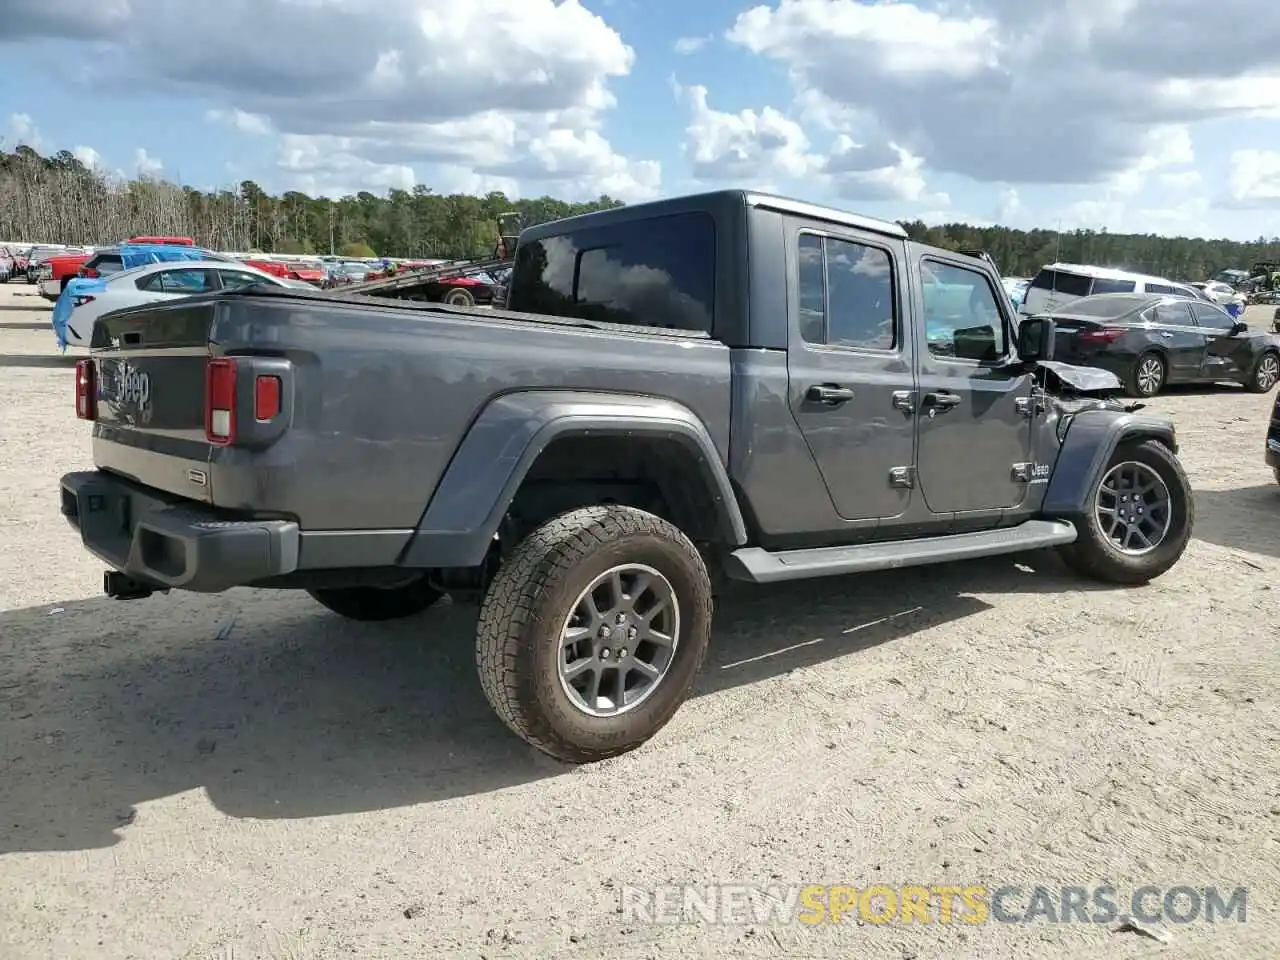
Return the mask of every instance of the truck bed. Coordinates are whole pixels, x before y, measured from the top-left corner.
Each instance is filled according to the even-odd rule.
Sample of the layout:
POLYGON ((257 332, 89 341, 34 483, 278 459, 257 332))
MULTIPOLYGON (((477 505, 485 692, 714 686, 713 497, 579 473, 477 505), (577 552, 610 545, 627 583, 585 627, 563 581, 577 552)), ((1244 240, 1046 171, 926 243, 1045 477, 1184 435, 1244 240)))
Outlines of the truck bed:
POLYGON ((702 333, 629 327, 505 311, 385 300, 351 294, 284 288, 250 288, 110 314, 100 319, 92 342, 100 395, 93 445, 96 466, 148 487, 229 510, 296 521, 302 531, 402 531, 407 540, 468 429, 488 403, 513 391, 591 391, 663 398, 689 408, 706 426, 723 462, 729 457, 730 350, 702 333), (261 429, 242 444, 221 446, 205 439, 204 369, 210 356, 279 365, 284 382, 284 428, 261 429))

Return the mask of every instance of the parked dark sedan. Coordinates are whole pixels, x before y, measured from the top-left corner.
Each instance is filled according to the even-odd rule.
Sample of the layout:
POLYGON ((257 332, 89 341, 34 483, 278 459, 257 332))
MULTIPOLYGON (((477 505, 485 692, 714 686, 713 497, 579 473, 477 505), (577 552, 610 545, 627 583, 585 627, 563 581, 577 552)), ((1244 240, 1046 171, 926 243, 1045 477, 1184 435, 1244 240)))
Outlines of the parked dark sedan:
POLYGON ((1252 330, 1214 303, 1165 294, 1099 294, 1072 301, 1058 310, 1044 314, 1054 319, 1057 332, 1055 360, 1107 369, 1119 377, 1132 397, 1152 397, 1168 384, 1202 382, 1236 381, 1255 392, 1266 393, 1280 380, 1280 336, 1270 332, 1252 330))
POLYGON ((1280 482, 1280 396, 1278 396, 1271 412, 1266 440, 1265 461, 1272 469, 1279 484, 1280 482))

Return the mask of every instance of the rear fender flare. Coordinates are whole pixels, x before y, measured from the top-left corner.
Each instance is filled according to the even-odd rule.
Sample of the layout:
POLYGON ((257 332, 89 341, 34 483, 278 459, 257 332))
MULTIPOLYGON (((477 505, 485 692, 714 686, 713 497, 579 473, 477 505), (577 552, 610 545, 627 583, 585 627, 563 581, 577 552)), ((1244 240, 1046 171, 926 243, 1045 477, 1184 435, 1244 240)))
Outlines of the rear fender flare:
POLYGON ((1111 411, 1087 411, 1074 415, 1063 439, 1041 508, 1041 513, 1049 517, 1074 518, 1082 516, 1089 510, 1094 491, 1119 444, 1124 441, 1139 439, 1153 439, 1162 442, 1176 454, 1177 450, 1174 425, 1168 420, 1143 414, 1111 411))
POLYGON ((686 448, 698 463, 699 478, 716 504, 718 530, 724 543, 736 547, 747 543, 746 525, 722 459, 701 419, 689 408, 668 399, 587 392, 529 391, 504 395, 490 402, 475 420, 456 451, 400 560, 403 565, 425 567, 473 567, 482 563, 522 481, 540 454, 555 440, 572 435, 646 436, 674 440, 686 448))

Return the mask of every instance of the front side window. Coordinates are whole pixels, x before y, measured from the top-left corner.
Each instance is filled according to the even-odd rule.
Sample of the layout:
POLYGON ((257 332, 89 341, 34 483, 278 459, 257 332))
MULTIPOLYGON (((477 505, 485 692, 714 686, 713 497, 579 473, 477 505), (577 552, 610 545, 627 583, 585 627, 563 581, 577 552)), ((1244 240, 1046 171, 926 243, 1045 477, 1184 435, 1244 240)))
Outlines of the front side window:
POLYGON ((219 271, 223 289, 237 289, 264 282, 269 282, 266 277, 259 276, 237 271, 219 271))
POLYGON ((1233 327, 1234 321, 1225 311, 1218 307, 1207 303, 1196 302, 1189 305, 1198 325, 1205 328, 1224 331, 1229 330, 1233 327))
POLYGON ((1145 292, 1153 294, 1173 295, 1177 292, 1173 287, 1168 285, 1149 282, 1145 284, 1145 292))
POLYGON ((187 295, 208 292, 214 289, 210 270, 188 269, 162 271, 140 279, 136 285, 138 289, 153 292, 183 294, 187 295))
POLYGON ((882 248, 845 240, 801 233, 798 250, 798 276, 800 332, 806 342, 876 350, 894 350, 898 345, 895 287, 891 255, 882 248))
POLYGON ((988 278, 982 273, 953 265, 933 261, 922 264, 922 289, 928 349, 934 356, 989 362, 1000 361, 1008 351, 1003 317, 998 306, 996 294, 988 278))

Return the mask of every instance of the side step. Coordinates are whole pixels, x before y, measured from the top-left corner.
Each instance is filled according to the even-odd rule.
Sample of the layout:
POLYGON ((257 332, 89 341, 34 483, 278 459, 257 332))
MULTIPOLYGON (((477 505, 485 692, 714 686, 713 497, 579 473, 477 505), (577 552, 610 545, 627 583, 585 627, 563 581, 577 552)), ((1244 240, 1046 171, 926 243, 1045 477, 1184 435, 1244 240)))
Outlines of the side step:
POLYGON ((734 551, 726 558, 725 571, 732 579, 760 583, 765 583, 884 570, 1000 555, 1068 544, 1076 540, 1077 532, 1073 524, 1063 521, 1031 520, 1010 528, 899 541, 770 552, 761 548, 745 548, 734 551))

